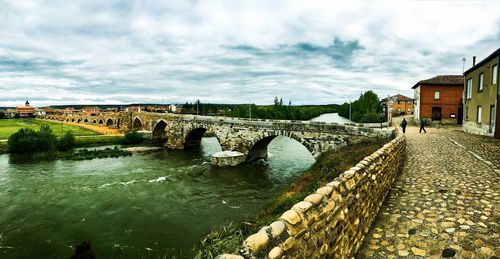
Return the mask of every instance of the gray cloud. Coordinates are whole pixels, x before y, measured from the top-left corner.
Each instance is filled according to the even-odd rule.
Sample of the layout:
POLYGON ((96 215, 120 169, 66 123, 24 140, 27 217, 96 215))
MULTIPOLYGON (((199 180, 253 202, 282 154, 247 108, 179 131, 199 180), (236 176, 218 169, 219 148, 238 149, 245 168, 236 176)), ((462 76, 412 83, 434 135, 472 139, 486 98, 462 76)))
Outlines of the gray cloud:
POLYGON ((460 74, 462 70, 462 57, 468 57, 466 69, 470 64, 470 57, 475 54, 480 60, 497 48, 500 41, 500 16, 497 12, 500 3, 493 2, 375 1, 367 2, 335 3, 327 0, 269 1, 262 0, 248 1, 215 0, 205 1, 69 1, 57 0, 50 3, 35 1, 0 0, 0 106, 15 106, 29 98, 35 106, 69 103, 113 103, 164 102, 184 103, 198 98, 205 102, 244 103, 251 101, 260 104, 271 103, 275 95, 298 104, 339 103, 358 97, 360 93, 372 89, 382 96, 399 92, 412 96, 411 87, 418 80, 440 74, 460 74), (475 19, 463 19, 466 15, 475 19))

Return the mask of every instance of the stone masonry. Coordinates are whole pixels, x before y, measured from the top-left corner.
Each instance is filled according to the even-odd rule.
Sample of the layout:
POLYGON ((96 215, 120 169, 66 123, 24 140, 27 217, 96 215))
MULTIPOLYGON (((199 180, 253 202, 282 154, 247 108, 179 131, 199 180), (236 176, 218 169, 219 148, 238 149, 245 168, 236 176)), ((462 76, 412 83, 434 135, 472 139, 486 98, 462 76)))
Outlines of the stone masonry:
POLYGON ((380 136, 387 137, 393 134, 393 129, 366 128, 357 126, 346 126, 333 123, 323 123, 304 121, 266 120, 252 120, 236 118, 153 113, 144 112, 132 113, 122 113, 106 114, 88 117, 82 116, 46 116, 45 119, 94 124, 102 124, 117 128, 123 132, 136 130, 149 135, 154 139, 164 141, 167 148, 174 149, 181 149, 199 145, 206 130, 215 134, 221 146, 223 151, 237 151, 245 154, 247 162, 267 157, 267 144, 277 136, 286 136, 296 140, 305 146, 315 158, 326 151, 350 144, 359 142, 365 139, 380 136))
POLYGON ((500 258, 500 233, 499 229, 500 215, 500 141, 490 138, 466 133, 453 129, 427 129, 428 133, 418 134, 418 128, 409 127, 406 134, 407 142, 407 161, 391 189, 372 228, 366 238, 356 258, 500 258))
POLYGON ((260 231, 250 236, 245 240, 240 249, 233 254, 220 255, 218 259, 246 258, 348 258, 354 255, 359 248, 375 217, 385 197, 404 162, 406 144, 404 136, 399 136, 371 155, 365 158, 354 167, 343 173, 337 178, 308 196, 302 201, 296 204, 289 210, 283 213, 279 219, 268 226, 263 227, 260 231))

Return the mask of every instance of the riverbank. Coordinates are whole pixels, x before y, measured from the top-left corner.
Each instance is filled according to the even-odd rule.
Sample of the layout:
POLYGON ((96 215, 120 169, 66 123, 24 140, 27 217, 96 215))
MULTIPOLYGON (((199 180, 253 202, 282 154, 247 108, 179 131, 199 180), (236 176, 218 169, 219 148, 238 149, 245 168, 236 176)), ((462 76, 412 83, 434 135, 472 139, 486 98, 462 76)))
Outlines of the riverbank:
POLYGON ((331 181, 343 172, 357 164, 361 160, 375 151, 391 140, 386 138, 381 138, 341 148, 337 150, 327 152, 320 156, 312 166, 280 195, 265 207, 258 215, 253 218, 237 224, 230 222, 208 233, 193 250, 193 252, 196 258, 213 258, 218 255, 223 253, 235 251, 240 247, 245 237, 256 232, 262 227, 271 223, 285 211, 289 209, 292 205, 302 200, 308 195, 319 187, 331 181))

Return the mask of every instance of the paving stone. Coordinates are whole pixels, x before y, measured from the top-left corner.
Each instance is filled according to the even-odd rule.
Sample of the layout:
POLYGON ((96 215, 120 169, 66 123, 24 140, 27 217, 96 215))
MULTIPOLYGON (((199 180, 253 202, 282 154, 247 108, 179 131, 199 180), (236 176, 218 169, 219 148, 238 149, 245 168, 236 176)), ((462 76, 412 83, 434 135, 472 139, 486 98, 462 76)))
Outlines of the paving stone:
POLYGON ((407 142, 407 157, 401 173, 396 179, 388 194, 372 227, 360 249, 359 255, 363 255, 373 239, 383 242, 385 249, 376 250, 370 258, 388 258, 391 254, 388 248, 395 248, 394 254, 398 257, 409 257, 428 256, 425 258, 440 258, 451 255, 453 250, 455 254, 450 257, 458 258, 488 258, 500 255, 500 232, 498 234, 500 213, 498 206, 500 202, 500 175, 494 170, 500 170, 500 141, 490 138, 465 133, 452 129, 438 129, 430 128, 426 134, 418 134, 418 128, 409 127, 406 134, 407 142), (487 164, 469 152, 473 152, 491 163, 487 164), (464 146, 459 147, 450 139, 464 146), (373 236, 380 232, 381 236, 373 236))

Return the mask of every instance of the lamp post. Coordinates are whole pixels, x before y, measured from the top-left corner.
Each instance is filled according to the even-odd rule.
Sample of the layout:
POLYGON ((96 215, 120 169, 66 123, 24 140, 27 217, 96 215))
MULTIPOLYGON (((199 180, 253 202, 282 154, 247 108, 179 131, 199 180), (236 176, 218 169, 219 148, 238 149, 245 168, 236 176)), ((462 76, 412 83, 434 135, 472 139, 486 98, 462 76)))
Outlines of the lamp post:
POLYGON ((352 121, 351 114, 351 105, 352 103, 350 98, 349 103, 349 120, 352 121))

